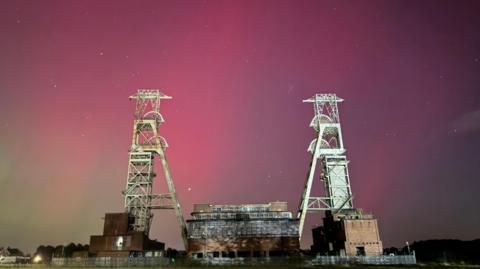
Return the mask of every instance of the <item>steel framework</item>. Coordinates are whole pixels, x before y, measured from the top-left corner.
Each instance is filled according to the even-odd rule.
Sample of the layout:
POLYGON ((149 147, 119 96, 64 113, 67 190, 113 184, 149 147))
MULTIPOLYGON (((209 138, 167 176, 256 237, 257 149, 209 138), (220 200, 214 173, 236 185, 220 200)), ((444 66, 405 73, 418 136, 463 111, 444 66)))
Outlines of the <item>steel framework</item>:
POLYGON ((344 100, 333 94, 317 94, 311 98, 302 101, 305 103, 313 103, 314 109, 314 117, 309 126, 315 129, 317 136, 309 145, 308 150, 312 156, 297 216, 300 220, 299 227, 299 236, 301 237, 307 212, 315 212, 329 210, 333 212, 337 212, 342 209, 353 208, 352 197, 348 172, 348 162, 345 155, 338 109, 337 104, 344 100), (320 180, 324 182, 325 193, 325 197, 311 197, 312 184, 318 159, 320 161, 321 167, 320 180))
POLYGON ((174 209, 177 220, 180 226, 182 237, 186 249, 187 246, 187 233, 186 226, 181 208, 178 200, 173 182, 164 151, 168 146, 165 139, 159 135, 159 126, 165 121, 159 111, 160 107, 160 101, 164 99, 172 99, 172 97, 166 95, 157 90, 141 89, 134 95, 128 98, 136 101, 136 108, 134 116, 133 133, 131 146, 129 152, 129 160, 127 181, 126 188, 123 192, 125 201, 125 211, 134 216, 135 220, 131 228, 136 231, 141 231, 148 235, 153 216, 152 209, 174 209), (165 177, 169 192, 164 194, 152 194, 152 188, 153 180, 156 175, 154 169, 154 160, 155 154, 159 156, 161 161, 165 177))

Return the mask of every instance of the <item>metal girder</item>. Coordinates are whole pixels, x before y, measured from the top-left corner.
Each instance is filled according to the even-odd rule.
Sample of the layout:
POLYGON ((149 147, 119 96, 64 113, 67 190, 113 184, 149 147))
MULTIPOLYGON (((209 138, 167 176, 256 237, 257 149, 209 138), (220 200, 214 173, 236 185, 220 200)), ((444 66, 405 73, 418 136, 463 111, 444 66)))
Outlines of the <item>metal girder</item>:
POLYGON ((125 211, 136 217, 132 229, 136 231, 141 231, 148 235, 153 216, 152 209, 174 209, 181 231, 183 241, 185 248, 187 247, 186 226, 168 165, 164 151, 168 146, 166 140, 159 135, 158 128, 165 121, 159 111, 160 107, 160 101, 163 99, 172 99, 172 97, 165 95, 157 90, 141 89, 135 94, 128 98, 136 101, 136 106, 131 147, 129 153, 129 160, 127 182, 126 188, 123 192, 125 200, 125 211), (154 169, 154 157, 159 155, 169 192, 164 194, 153 194, 152 191, 153 180, 156 175, 154 169))
POLYGON ((329 210, 335 212, 347 208, 353 208, 352 201, 353 197, 351 192, 350 183, 348 172, 348 162, 346 159, 342 136, 339 113, 337 104, 344 101, 334 94, 317 94, 311 98, 304 100, 305 103, 313 103, 314 107, 314 116, 309 126, 315 129, 317 136, 310 144, 307 151, 311 153, 312 157, 306 179, 304 188, 300 202, 297 216, 300 220, 299 225, 299 235, 301 239, 305 220, 307 212, 316 212, 329 210), (323 182, 326 197, 310 197, 311 191, 318 159, 320 160, 321 168, 320 180, 323 182))

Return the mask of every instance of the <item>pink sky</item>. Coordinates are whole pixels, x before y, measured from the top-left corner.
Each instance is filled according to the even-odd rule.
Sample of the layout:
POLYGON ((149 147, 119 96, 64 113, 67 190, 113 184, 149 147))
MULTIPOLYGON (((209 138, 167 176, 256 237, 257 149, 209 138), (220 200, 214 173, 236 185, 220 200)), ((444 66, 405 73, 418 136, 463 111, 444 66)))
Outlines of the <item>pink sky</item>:
MULTIPOLYGON (((379 219, 384 246, 401 246, 404 242, 432 238, 479 238, 478 189, 480 98, 479 92, 480 68, 479 2, 455 1, 410 2, 398 1, 182 1, 1 1, 0 9, 0 244, 32 251, 40 244, 88 243, 89 235, 101 233, 103 213, 123 210, 121 191, 125 186, 134 106, 127 98, 139 88, 158 88, 174 98, 161 107, 166 122, 161 131, 170 145, 167 155, 184 212, 188 218, 193 203, 252 203, 285 200, 296 213, 310 157, 306 150, 315 133, 308 126, 313 114, 312 107, 300 102, 316 93, 334 92, 346 100, 340 110, 354 196, 354 205, 373 212, 379 219)), ((181 241, 173 212, 155 214, 151 235, 173 247, 181 247, 181 241)), ((304 248, 310 245, 310 227, 321 222, 321 215, 308 215, 304 248)), ((165 189, 163 178, 159 177, 157 187, 165 189)))

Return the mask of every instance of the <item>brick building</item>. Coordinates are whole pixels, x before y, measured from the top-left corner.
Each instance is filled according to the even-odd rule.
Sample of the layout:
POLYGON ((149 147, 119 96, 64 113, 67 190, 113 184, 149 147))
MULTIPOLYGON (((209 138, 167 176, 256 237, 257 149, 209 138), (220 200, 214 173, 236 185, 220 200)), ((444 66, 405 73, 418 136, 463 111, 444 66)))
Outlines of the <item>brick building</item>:
POLYGON ((89 251, 91 256, 106 256, 110 257, 121 256, 143 256, 148 251, 160 252, 164 250, 164 243, 149 239, 143 232, 133 231, 130 229, 131 225, 134 221, 133 217, 127 213, 106 213, 105 215, 103 235, 92 235, 90 238, 90 244, 89 251))
POLYGON ((356 256, 374 256, 381 255, 383 251, 382 243, 380 239, 377 220, 372 214, 366 214, 358 209, 349 209, 347 210, 341 210, 339 213, 333 214, 329 211, 326 212, 326 216, 323 220, 323 226, 316 227, 312 230, 313 236, 313 240, 312 251, 325 255, 356 256))
POLYGON ((286 202, 272 202, 267 204, 216 205, 206 204, 195 204, 193 212, 191 213, 192 219, 187 220, 188 238, 188 255, 193 258, 214 257, 265 257, 285 255, 296 253, 299 249, 298 219, 292 219, 292 213, 288 211, 286 202))

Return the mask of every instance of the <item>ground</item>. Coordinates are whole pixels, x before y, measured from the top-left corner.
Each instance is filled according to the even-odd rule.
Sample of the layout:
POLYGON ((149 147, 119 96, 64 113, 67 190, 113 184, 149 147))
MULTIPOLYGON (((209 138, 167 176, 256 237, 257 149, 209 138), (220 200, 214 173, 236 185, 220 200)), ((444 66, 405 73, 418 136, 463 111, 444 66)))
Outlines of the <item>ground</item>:
MULTIPOLYGON (((446 269, 463 268, 480 269, 480 265, 434 265, 420 264, 416 266, 369 266, 365 265, 361 266, 352 265, 336 266, 316 266, 316 267, 325 269, 329 268, 336 269, 346 268, 359 269, 404 269, 435 268, 442 268, 446 269)), ((221 269, 239 269, 237 268, 246 269, 261 269, 266 268, 270 269, 275 268, 280 268, 284 269, 293 268, 300 268, 294 265, 290 266, 287 265, 283 266, 277 266, 279 265, 271 266, 260 265, 258 266, 204 266, 207 267, 215 267, 221 269)), ((6 267, 4 268, 27 269, 37 268, 72 269, 84 269, 89 267, 52 267, 41 265, 20 266, 10 265, 0 265, 0 268, 6 267)), ((191 269, 200 268, 204 268, 202 267, 179 266, 173 265, 168 266, 164 266, 167 268, 176 268, 180 269, 185 268, 191 269)), ((151 269, 156 267, 117 267, 114 269, 151 269)), ((112 267, 99 267, 107 269, 112 267)), ((311 268, 310 266, 305 268, 311 268)))

